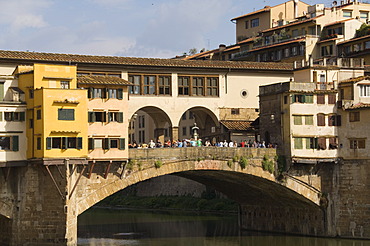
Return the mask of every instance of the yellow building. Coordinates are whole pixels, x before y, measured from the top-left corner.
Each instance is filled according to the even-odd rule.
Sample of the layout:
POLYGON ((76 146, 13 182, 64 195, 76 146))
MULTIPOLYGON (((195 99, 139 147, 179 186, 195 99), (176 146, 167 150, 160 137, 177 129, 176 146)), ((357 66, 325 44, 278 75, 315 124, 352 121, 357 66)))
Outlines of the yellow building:
POLYGON ((32 66, 18 66, 15 73, 18 77, 19 84, 19 88, 25 92, 25 98, 27 105, 27 115, 26 119, 27 125, 27 159, 38 158, 86 158, 88 153, 87 134, 87 90, 77 88, 76 70, 76 66, 39 64, 35 64, 32 66))

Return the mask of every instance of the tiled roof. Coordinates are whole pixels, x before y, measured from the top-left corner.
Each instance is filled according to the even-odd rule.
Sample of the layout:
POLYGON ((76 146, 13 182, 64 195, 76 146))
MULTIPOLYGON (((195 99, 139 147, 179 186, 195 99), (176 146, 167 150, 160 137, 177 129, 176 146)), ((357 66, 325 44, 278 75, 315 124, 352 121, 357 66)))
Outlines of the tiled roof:
POLYGON ((232 130, 239 130, 243 131, 248 130, 253 130, 253 127, 251 126, 252 122, 250 121, 227 120, 224 120, 220 121, 222 125, 224 125, 227 129, 232 130))
POLYGON ((124 57, 112 56, 101 56, 85 55, 67 54, 47 53, 0 50, 0 61, 13 60, 28 62, 47 62, 56 63, 81 64, 117 65, 138 66, 166 67, 171 68, 197 68, 220 69, 266 70, 273 70, 292 71, 294 66, 290 63, 275 63, 271 62, 269 63, 238 61, 225 61, 203 60, 192 60, 188 61, 175 59, 145 58, 124 57))
POLYGON ((365 109, 370 108, 370 104, 368 103, 359 103, 355 104, 345 109, 350 110, 361 109, 365 109))
POLYGON ((258 51, 259 50, 271 48, 279 46, 287 45, 288 44, 300 42, 305 40, 305 38, 300 38, 296 39, 284 42, 274 44, 266 46, 262 46, 254 49, 251 49, 250 52, 258 51))
POLYGON ((89 75, 79 75, 77 78, 77 83, 80 84, 100 84, 119 85, 131 85, 132 83, 126 80, 122 79, 118 77, 111 76, 107 76, 89 75))
POLYGON ((231 21, 235 20, 249 16, 260 13, 264 12, 268 12, 272 9, 271 8, 270 6, 266 6, 265 8, 252 12, 251 12, 247 14, 236 17, 232 19, 231 20, 231 21))
POLYGON ((364 39, 370 39, 370 35, 365 35, 367 36, 357 37, 359 38, 354 38, 344 41, 338 43, 337 45, 341 45, 347 43, 356 41, 364 39))
POLYGON ((346 83, 350 82, 354 83, 364 80, 370 80, 370 76, 360 76, 358 77, 352 78, 341 81, 339 82, 342 83, 346 83))
POLYGON ((268 29, 263 30, 262 33, 263 33, 275 30, 281 29, 292 26, 297 25, 308 22, 310 22, 319 18, 323 16, 324 15, 318 15, 318 16, 304 20, 300 21, 293 22, 285 25, 275 27, 268 29))
POLYGON ((326 27, 334 25, 343 23, 347 21, 353 20, 356 18, 348 18, 350 19, 345 19, 340 21, 336 21, 325 25, 323 26, 326 27))

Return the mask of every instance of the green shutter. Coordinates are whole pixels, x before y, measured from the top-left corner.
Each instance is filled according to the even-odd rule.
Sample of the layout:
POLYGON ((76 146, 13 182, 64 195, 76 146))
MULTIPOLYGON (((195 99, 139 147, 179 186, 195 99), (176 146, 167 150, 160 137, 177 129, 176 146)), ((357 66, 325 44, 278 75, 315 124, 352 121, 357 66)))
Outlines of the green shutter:
POLYGON ((112 112, 108 112, 108 117, 107 121, 110 122, 111 122, 112 115, 113 113, 112 112))
POLYGON ((0 100, 2 101, 4 98, 4 82, 0 82, 0 100))
POLYGON ((119 123, 123 123, 123 112, 118 112, 118 121, 119 123))
POLYGON ((94 112, 88 112, 88 122, 95 122, 95 116, 94 112))
POLYGON ((125 138, 120 138, 119 141, 119 149, 121 150, 125 150, 125 138))
POLYGON ((82 149, 83 142, 82 141, 82 137, 77 137, 76 142, 77 140, 77 146, 76 146, 78 150, 82 149))
POLYGON ((88 141, 88 148, 89 150, 93 150, 94 148, 94 139, 93 138, 89 138, 88 141))
POLYGON ((102 113, 103 117, 102 122, 107 122, 107 112, 104 112, 102 113))
POLYGON ((94 89, 91 87, 89 88, 88 89, 88 98, 95 98, 93 97, 94 93, 93 95, 94 90, 93 92, 94 89))
POLYGON ((302 142, 302 138, 294 138, 294 149, 302 149, 303 147, 302 142))
POLYGON ((20 112, 20 121, 25 121, 25 112, 20 112))
POLYGON ((48 150, 52 148, 52 141, 51 137, 47 137, 46 140, 46 149, 48 149, 48 150))
POLYGON ((117 99, 118 99, 122 100, 123 98, 123 89, 117 89, 117 99))
POLYGON ((102 91, 102 97, 103 99, 107 98, 107 93, 108 95, 107 91, 108 89, 107 88, 103 88, 102 91))
POLYGON ((66 137, 62 137, 61 140, 61 146, 62 144, 61 149, 67 149, 68 143, 68 138, 66 137))
POLYGON ((105 138, 103 142, 103 147, 105 150, 109 150, 110 148, 110 139, 109 138, 105 138))
POLYGON ((12 142, 13 142, 12 146, 13 144, 12 149, 14 151, 18 151, 19 149, 19 136, 12 136, 12 142))
POLYGON ((304 98, 305 103, 313 103, 313 95, 305 95, 305 100, 304 98))
POLYGON ((3 112, 0 112, 0 121, 4 120, 3 119, 3 112))

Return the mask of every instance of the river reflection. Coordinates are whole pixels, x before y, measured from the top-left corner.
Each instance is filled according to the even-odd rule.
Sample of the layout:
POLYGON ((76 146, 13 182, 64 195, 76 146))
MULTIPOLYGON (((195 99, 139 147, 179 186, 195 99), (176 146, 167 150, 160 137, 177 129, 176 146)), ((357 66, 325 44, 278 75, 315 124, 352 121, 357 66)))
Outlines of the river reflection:
POLYGON ((159 246, 171 246, 175 245, 186 246, 208 245, 217 246, 234 246, 239 245, 252 246, 256 245, 279 246, 370 246, 370 241, 337 239, 330 239, 277 235, 249 232, 239 232, 238 219, 237 215, 212 215, 181 212, 168 212, 106 209, 97 208, 93 208, 78 217, 78 245, 83 246, 87 245, 92 246, 142 245, 159 246))

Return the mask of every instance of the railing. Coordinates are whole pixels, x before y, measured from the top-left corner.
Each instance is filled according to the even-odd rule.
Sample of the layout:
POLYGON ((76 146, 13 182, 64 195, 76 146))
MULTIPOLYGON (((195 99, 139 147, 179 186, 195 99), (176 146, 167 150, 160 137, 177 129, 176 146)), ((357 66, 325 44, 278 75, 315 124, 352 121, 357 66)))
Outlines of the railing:
POLYGON ((210 159, 227 160, 236 156, 244 156, 248 158, 261 158, 265 155, 273 158, 276 154, 276 149, 272 148, 264 148, 230 147, 189 147, 183 148, 153 148, 137 149, 135 148, 129 149, 129 159, 153 159, 176 160, 187 160, 210 159))

